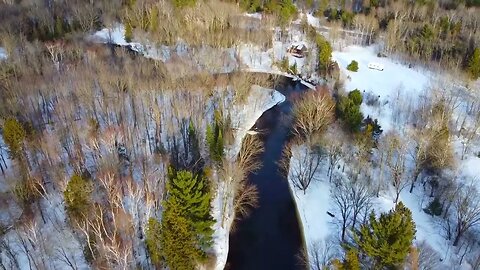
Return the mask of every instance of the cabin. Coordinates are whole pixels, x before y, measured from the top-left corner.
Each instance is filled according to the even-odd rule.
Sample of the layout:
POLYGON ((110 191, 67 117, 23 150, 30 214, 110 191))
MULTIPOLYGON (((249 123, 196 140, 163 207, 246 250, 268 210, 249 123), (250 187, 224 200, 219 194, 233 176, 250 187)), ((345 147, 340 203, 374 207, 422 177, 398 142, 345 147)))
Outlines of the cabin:
POLYGON ((308 50, 305 44, 294 44, 286 51, 289 53, 293 56, 298 58, 302 58, 305 57, 308 50))
POLYGON ((382 64, 376 63, 371 62, 371 63, 368 64, 368 68, 377 70, 382 71, 384 70, 384 66, 382 64))

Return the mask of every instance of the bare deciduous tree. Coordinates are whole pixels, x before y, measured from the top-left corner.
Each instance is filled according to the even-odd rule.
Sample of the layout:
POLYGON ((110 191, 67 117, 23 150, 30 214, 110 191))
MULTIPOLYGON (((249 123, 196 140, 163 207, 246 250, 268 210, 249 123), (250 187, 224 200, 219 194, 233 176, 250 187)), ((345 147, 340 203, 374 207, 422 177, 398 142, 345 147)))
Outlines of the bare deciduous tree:
POLYGON ((417 244, 418 256, 418 269, 421 270, 434 270, 439 268, 441 264, 441 258, 439 254, 425 241, 422 241, 417 244))
POLYGON ((472 228, 480 224, 480 197, 475 185, 473 184, 469 184, 461 188, 454 201, 455 210, 453 214, 456 222, 455 236, 453 244, 454 246, 458 245, 461 238, 464 234, 472 228))
POLYGON ((405 172, 406 168, 405 164, 406 160, 406 154, 405 143, 398 134, 392 132, 385 135, 385 138, 387 146, 387 156, 386 163, 389 170, 390 175, 395 192, 395 196, 394 203, 397 203, 401 192, 408 184, 407 178, 405 176, 405 172))
POLYGON ((341 240, 344 241, 345 239, 346 231, 349 226, 349 223, 351 219, 353 211, 353 206, 350 200, 350 192, 348 184, 344 183, 342 177, 337 175, 334 178, 334 183, 335 185, 332 190, 331 195, 332 199, 337 210, 340 214, 341 228, 341 240))
POLYGON ((307 145, 303 145, 299 146, 293 145, 295 146, 287 147, 285 148, 281 164, 282 169, 286 172, 289 172, 289 178, 292 182, 295 187, 300 190, 305 194, 307 189, 310 185, 313 180, 315 175, 318 170, 322 160, 322 155, 321 151, 319 147, 312 147, 307 145), (291 152, 291 158, 289 157, 291 152))
POLYGON ((340 253, 339 248, 335 242, 335 239, 332 237, 327 237, 329 238, 309 243, 307 248, 303 249, 299 257, 301 264, 305 266, 307 269, 314 270, 321 270, 326 269, 330 266, 332 261, 339 256, 340 253))
POLYGON ((307 145, 312 145, 316 143, 333 119, 333 115, 334 103, 330 97, 319 92, 311 91, 304 95, 305 96, 294 104, 294 113, 295 121, 293 127, 294 134, 299 138, 306 141, 307 145))
POLYGON ((260 168, 261 164, 258 159, 259 155, 263 152, 263 143, 257 136, 247 136, 243 142, 237 160, 233 160, 223 159, 222 166, 220 173, 220 177, 223 181, 219 183, 218 182, 217 191, 223 193, 219 195, 222 199, 223 204, 221 209, 222 215, 222 226, 224 226, 226 220, 229 219, 231 214, 234 215, 238 214, 237 219, 245 216, 249 214, 251 209, 257 205, 258 201, 258 192, 255 186, 249 184, 246 180, 248 174, 257 170, 260 168), (233 203, 229 203, 233 198, 233 203))

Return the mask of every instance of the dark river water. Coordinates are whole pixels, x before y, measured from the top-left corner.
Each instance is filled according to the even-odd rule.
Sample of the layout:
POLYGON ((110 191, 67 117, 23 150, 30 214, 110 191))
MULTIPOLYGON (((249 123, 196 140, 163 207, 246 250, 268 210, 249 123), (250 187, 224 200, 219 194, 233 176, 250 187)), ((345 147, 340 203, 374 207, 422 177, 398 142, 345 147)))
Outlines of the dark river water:
POLYGON ((231 232, 229 251, 226 269, 231 270, 276 270, 305 269, 299 263, 298 257, 303 245, 303 239, 299 225, 296 208, 286 179, 286 175, 279 170, 278 162, 281 158, 283 149, 288 141, 290 136, 292 109, 292 101, 306 91, 306 87, 296 82, 286 80, 275 87, 279 91, 287 97, 286 101, 265 112, 257 121, 254 128, 262 131, 261 136, 265 145, 265 151, 261 157, 263 167, 254 174, 249 174, 249 181, 257 186, 259 193, 259 207, 254 209, 250 215, 237 223, 235 231, 231 232))

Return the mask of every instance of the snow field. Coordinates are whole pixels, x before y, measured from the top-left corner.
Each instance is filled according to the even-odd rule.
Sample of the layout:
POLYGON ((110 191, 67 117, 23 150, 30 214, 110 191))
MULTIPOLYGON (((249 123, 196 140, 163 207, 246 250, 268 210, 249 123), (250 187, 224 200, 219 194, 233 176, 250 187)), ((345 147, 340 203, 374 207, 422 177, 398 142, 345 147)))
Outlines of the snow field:
MULTIPOLYGON (((361 108, 365 118, 368 114, 373 118, 377 118, 384 131, 395 130, 404 133, 408 126, 398 127, 399 120, 395 118, 394 110, 398 109, 397 102, 399 97, 403 97, 402 102, 414 102, 423 96, 425 92, 431 85, 431 81, 442 75, 433 73, 425 70, 411 68, 395 62, 388 58, 377 58, 375 46, 366 47, 350 46, 341 51, 334 51, 332 57, 339 65, 346 92, 356 89, 360 90, 364 96, 364 102, 366 94, 378 97, 378 106, 370 106, 364 103, 361 108), (354 59, 360 64, 358 72, 347 71, 346 67, 354 59), (372 70, 367 67, 372 61, 384 65, 384 71, 372 70)), ((289 182, 293 197, 296 203, 304 234, 307 251, 311 248, 312 243, 324 241, 332 237, 339 240, 341 226, 335 224, 339 215, 330 198, 330 186, 327 175, 327 165, 325 159, 305 195, 301 191, 295 189, 290 178, 289 182), (327 210, 337 216, 333 218, 326 214, 327 210)), ((429 198, 424 196, 422 187, 417 187, 411 195, 406 187, 401 193, 400 199, 412 212, 412 216, 416 224, 416 242, 426 241, 439 255, 443 259, 442 266, 445 270, 458 266, 459 257, 453 250, 452 244, 445 239, 437 219, 427 214, 422 210, 430 203, 429 198)), ((458 166, 462 178, 477 179, 480 158, 474 155, 479 151, 480 147, 474 146, 471 152, 464 160, 460 159, 461 146, 460 139, 455 136, 454 141, 458 166)), ((388 211, 394 207, 394 192, 387 190, 380 193, 379 197, 374 199, 373 208, 377 214, 388 211)), ((470 269, 465 260, 460 269, 470 269)), ((296 158, 293 152, 292 159, 296 158)), ((335 169, 336 173, 341 173, 335 169)))

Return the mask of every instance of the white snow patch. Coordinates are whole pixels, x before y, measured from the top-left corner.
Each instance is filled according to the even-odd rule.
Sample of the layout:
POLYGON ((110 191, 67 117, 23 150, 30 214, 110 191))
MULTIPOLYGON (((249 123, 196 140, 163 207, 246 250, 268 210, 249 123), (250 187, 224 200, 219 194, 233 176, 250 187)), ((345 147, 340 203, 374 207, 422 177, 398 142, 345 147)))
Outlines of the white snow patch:
POLYGON ((7 53, 5 49, 1 47, 0 48, 0 60, 5 59, 7 59, 7 53))
POLYGON ((262 13, 256 12, 258 13, 246 13, 245 16, 248 17, 252 18, 259 19, 261 20, 263 16, 262 13))
POLYGON ((380 106, 377 108, 370 107, 363 103, 361 108, 366 117, 368 114, 374 118, 378 118, 380 124, 385 131, 392 129, 391 123, 392 119, 391 110, 387 109, 391 107, 396 95, 401 91, 405 96, 417 95, 428 87, 432 74, 427 71, 414 69, 393 61, 388 58, 381 58, 376 56, 376 46, 373 45, 368 47, 352 46, 347 47, 344 51, 334 51, 332 55, 333 60, 337 62, 341 71, 341 76, 345 81, 345 90, 348 92, 357 89, 364 93, 372 94, 379 97, 380 104, 386 104, 390 102, 388 106, 380 106), (348 71, 346 68, 352 60, 358 61, 359 70, 355 72, 348 71), (380 71, 368 68, 368 64, 374 62, 384 66, 384 71, 380 71))
MULTIPOLYGON (((318 241, 325 240, 328 236, 332 234, 331 221, 332 218, 325 213, 330 210, 330 186, 328 182, 328 178, 324 167, 322 167, 316 175, 314 180, 307 189, 305 193, 295 187, 289 174, 289 186, 296 204, 303 232, 304 239, 307 248, 318 241)), ((300 163, 294 161, 297 157, 298 159, 299 151, 304 151, 305 146, 301 146, 296 149, 292 149, 292 154, 290 166, 298 165, 300 163)))

